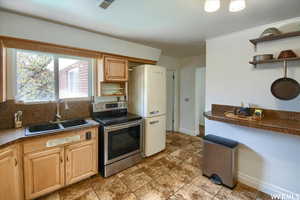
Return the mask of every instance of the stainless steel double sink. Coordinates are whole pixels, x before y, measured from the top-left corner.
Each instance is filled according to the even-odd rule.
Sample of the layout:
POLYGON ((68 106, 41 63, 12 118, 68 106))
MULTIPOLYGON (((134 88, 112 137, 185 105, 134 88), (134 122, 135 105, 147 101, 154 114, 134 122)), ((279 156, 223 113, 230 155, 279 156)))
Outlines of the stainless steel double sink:
POLYGON ((89 123, 85 120, 81 119, 76 119, 78 120, 70 120, 52 123, 49 123, 31 126, 26 129, 25 134, 26 136, 43 134, 48 133, 57 132, 65 129, 69 129, 74 128, 88 124, 89 123))

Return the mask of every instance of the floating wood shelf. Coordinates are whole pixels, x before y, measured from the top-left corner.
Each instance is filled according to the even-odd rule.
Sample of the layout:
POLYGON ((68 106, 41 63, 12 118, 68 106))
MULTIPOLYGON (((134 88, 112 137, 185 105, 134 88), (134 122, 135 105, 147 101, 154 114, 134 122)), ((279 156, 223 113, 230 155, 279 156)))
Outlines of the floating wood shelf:
POLYGON ((282 39, 287 38, 300 36, 300 31, 296 31, 296 32, 285 33, 278 35, 274 35, 262 37, 261 38, 251 39, 250 42, 256 46, 259 43, 270 41, 282 39))
POLYGON ((263 61, 251 61, 248 63, 257 66, 255 65, 260 64, 275 63, 287 61, 289 62, 290 61, 299 61, 300 59, 300 57, 296 57, 294 58, 278 59, 267 60, 263 61))

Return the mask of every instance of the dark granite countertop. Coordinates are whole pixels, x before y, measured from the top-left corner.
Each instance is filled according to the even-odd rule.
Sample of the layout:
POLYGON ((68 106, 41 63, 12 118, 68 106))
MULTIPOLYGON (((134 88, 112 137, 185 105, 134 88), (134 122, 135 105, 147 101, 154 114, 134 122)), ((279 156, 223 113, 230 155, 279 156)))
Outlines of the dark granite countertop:
POLYGON ((207 118, 211 120, 219 121, 237 125, 254 128, 266 130, 273 131, 281 133, 288 134, 296 135, 300 136, 300 122, 299 120, 295 120, 279 118, 272 118, 268 117, 261 120, 255 121, 249 121, 231 118, 225 116, 224 112, 218 111, 220 112, 213 112, 209 111, 211 112, 205 112, 204 115, 207 118))
POLYGON ((80 126, 76 126, 62 129, 53 130, 49 131, 45 131, 43 134, 26 136, 25 133, 26 128, 14 129, 0 129, 0 147, 6 145, 23 140, 33 138, 46 136, 63 133, 64 132, 74 130, 78 130, 86 128, 97 127, 99 126, 99 123, 95 121, 90 119, 86 119, 87 122, 88 123, 80 126))

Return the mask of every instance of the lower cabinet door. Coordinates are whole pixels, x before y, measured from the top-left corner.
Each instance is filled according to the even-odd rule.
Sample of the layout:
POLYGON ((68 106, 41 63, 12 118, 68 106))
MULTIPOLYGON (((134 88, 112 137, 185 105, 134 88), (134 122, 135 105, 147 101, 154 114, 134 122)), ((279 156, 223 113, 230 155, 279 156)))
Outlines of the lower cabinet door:
POLYGON ((22 185, 21 178, 21 171, 19 159, 17 146, 12 146, 4 149, 0 149, 0 200, 22 200, 23 198, 21 186, 22 185))
POLYGON ((26 199, 32 199, 51 192, 56 190, 64 186, 64 147, 58 147, 42 151, 26 154, 24 158, 24 167, 25 189, 26 199))
POLYGON ((68 146, 65 148, 66 158, 66 184, 71 184, 79 181, 98 173, 98 169, 97 148, 97 141, 95 140, 92 140, 84 142, 68 146))

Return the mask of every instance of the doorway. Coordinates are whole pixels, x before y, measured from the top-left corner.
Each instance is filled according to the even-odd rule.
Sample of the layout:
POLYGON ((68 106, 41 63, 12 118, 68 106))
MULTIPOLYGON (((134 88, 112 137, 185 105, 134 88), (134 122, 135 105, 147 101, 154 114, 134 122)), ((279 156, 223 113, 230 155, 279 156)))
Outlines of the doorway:
POLYGON ((176 106, 175 108, 176 100, 176 89, 175 91, 176 85, 176 71, 174 70, 167 70, 167 103, 166 123, 166 127, 167 131, 175 131, 176 129, 175 124, 176 120, 175 113, 176 106))

